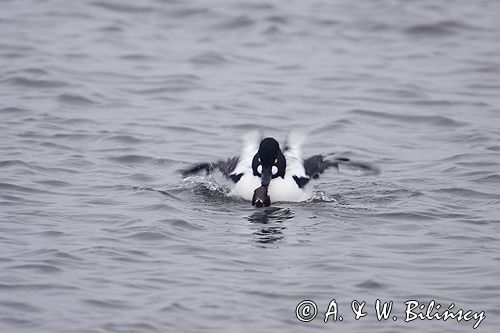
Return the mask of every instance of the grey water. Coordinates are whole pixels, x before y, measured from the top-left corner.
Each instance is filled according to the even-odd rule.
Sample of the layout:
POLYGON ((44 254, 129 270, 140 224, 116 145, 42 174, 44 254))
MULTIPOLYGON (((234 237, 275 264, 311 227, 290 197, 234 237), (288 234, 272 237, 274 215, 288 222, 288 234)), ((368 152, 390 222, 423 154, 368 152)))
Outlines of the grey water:
POLYGON ((500 319, 500 3, 495 0, 263 1, 93 0, 1 0, 0 5, 0 332, 417 332, 472 332, 475 320, 405 320, 405 301, 414 300, 427 304, 434 299, 443 309, 483 311, 486 316, 475 332, 498 332, 500 319), (303 157, 329 152, 376 165, 382 172, 377 176, 330 170, 320 178, 311 201, 299 203, 274 203, 268 208, 256 209, 245 201, 227 196, 227 185, 216 175, 181 178, 178 170, 195 163, 238 156, 241 136, 256 129, 283 142, 292 129, 308 133, 303 157), (302 323, 296 316, 296 306, 303 300, 315 301, 318 311, 316 319, 302 323), (394 303, 390 319, 377 321, 374 305, 376 300, 394 303), (323 322, 327 306, 335 298, 342 320, 323 322), (366 316, 355 320, 351 301, 366 301, 366 316))

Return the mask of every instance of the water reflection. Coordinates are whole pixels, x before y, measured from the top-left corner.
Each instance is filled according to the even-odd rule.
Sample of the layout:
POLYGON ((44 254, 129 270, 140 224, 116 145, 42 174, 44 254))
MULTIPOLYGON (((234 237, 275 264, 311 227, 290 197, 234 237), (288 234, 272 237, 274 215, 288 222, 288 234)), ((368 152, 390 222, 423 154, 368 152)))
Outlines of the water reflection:
POLYGON ((246 219, 251 223, 260 225, 254 233, 257 237, 256 242, 266 244, 273 243, 284 238, 283 231, 287 228, 281 224, 287 220, 292 219, 294 216, 293 212, 288 208, 270 207, 263 210, 258 210, 246 219))

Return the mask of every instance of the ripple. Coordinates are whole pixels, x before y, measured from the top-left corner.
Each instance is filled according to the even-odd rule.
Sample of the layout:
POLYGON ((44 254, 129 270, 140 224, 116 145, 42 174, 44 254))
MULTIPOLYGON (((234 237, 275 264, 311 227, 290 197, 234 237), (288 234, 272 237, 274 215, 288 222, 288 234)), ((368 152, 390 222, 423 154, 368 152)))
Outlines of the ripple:
POLYGON ((259 130, 271 132, 276 130, 275 127, 269 126, 263 124, 249 123, 240 123, 238 124, 233 124, 230 126, 234 129, 247 132, 252 131, 259 130))
POLYGON ((177 75, 168 75, 163 77, 156 82, 150 84, 154 86, 150 88, 134 89, 126 89, 127 93, 128 92, 144 95, 156 94, 169 93, 176 93, 192 91, 201 89, 203 87, 200 83, 200 77, 196 75, 190 74, 181 74, 177 75))
POLYGON ((42 248, 36 250, 28 251, 21 253, 26 257, 40 257, 44 258, 48 257, 61 258, 67 258, 71 257, 70 255, 64 252, 62 252, 56 249, 46 248, 42 248))
MULTIPOLYGON (((0 317, 0 320, 10 325, 18 326, 35 327, 38 325, 38 321, 26 319, 27 318, 11 317, 0 317)), ((16 57, 17 60, 20 57, 16 57)))
POLYGON ((16 86, 20 86, 26 88, 61 88, 67 86, 67 84, 61 81, 53 80, 31 79, 23 77, 13 77, 0 81, 0 83, 4 83, 16 86))
MULTIPOLYGON (((118 248, 108 246, 104 246, 98 245, 100 246, 96 246, 84 248, 78 250, 87 254, 91 254, 105 257, 114 258, 123 256, 124 251, 126 254, 126 251, 121 250, 118 248)), ((125 255, 126 258, 129 255, 125 255)), ((103 230, 106 231, 106 229, 103 230)))
POLYGON ((190 61, 191 62, 195 64, 212 65, 220 65, 225 64, 229 62, 228 59, 221 54, 217 52, 211 51, 207 52, 205 52, 191 58, 190 61))
POLYGON ((242 15, 237 17, 236 17, 221 23, 216 24, 214 27, 218 29, 225 30, 239 29, 246 28, 252 26, 256 23, 253 19, 246 15, 242 15))
POLYGON ((29 291, 43 291, 41 292, 52 290, 56 290, 73 291, 81 289, 79 287, 66 285, 62 284, 51 283, 45 284, 21 283, 0 283, 0 290, 12 290, 29 291))
POLYGON ((169 238, 167 235, 159 232, 149 231, 142 231, 140 232, 136 232, 127 236, 127 238, 131 238, 135 239, 148 241, 155 240, 163 240, 169 238))
POLYGON ((51 192, 47 191, 25 186, 18 185, 7 183, 0 183, 0 188, 1 190, 19 192, 28 193, 49 194, 54 194, 51 192))
POLYGON ((500 183, 500 175, 496 174, 492 174, 494 175, 490 175, 478 178, 474 180, 475 182, 486 183, 500 183))
POLYGON ((378 213, 370 214, 370 218, 371 217, 383 220, 386 219, 391 219, 399 221, 426 221, 435 220, 438 218, 431 214, 424 212, 419 213, 417 212, 413 213, 409 212, 391 212, 389 213, 378 213))
MULTIPOLYGON (((26 52, 28 53, 33 51, 36 49, 32 46, 28 46, 26 45, 16 44, 16 43, 21 41, 16 41, 15 43, 5 42, 2 40, 0 43, 0 49, 5 50, 10 50, 18 52, 26 52)), ((13 72, 8 72, 11 73, 13 72)))
MULTIPOLYGON (((96 29, 100 32, 109 33, 113 33, 122 32, 125 30, 123 26, 111 24, 107 24, 96 29)), ((87 57, 87 55, 83 53, 79 54, 73 54, 75 53, 67 55, 67 56, 80 58, 81 57, 87 57)))
POLYGON ((152 12, 155 8, 149 7, 126 4, 116 1, 115 2, 109 1, 105 2, 101 1, 95 1, 90 3, 92 5, 112 12, 129 13, 133 14, 140 13, 147 13, 152 12))
MULTIPOLYGON (((191 8, 180 8, 174 9, 171 11, 169 11, 169 16, 173 17, 177 19, 182 18, 189 18, 187 17, 202 15, 211 14, 212 12, 209 8, 201 7, 193 8, 195 7, 191 8)), ((199 2, 198 6, 201 5, 199 2)))
POLYGON ((27 67, 29 68, 24 68, 8 71, 6 73, 7 75, 24 74, 32 75, 47 76, 49 75, 49 72, 46 70, 42 68, 36 67, 27 67))
POLYGON ((425 115, 419 116, 413 115, 391 114, 383 112, 372 111, 356 109, 349 112, 349 113, 357 115, 370 117, 382 119, 388 119, 400 122, 409 123, 417 123, 430 125, 434 126, 449 127, 459 127, 464 126, 467 124, 452 119, 448 117, 435 115, 425 115))
POLYGON ((267 17, 266 18, 265 20, 274 24, 286 25, 287 24, 290 22, 289 18, 285 17, 287 16, 279 15, 271 15, 267 17))
POLYGON ((87 106, 92 105, 97 103, 91 99, 79 95, 71 94, 62 94, 58 96, 58 100, 63 103, 71 104, 72 105, 87 106))
POLYGON ((121 59, 136 61, 151 61, 155 59, 153 56, 145 54, 134 53, 130 53, 128 54, 124 54, 119 56, 118 58, 121 59))
POLYGON ((3 204, 22 203, 33 203, 31 204, 39 203, 41 203, 37 201, 29 200, 25 198, 18 196, 2 194, 0 197, 1 199, 6 200, 6 202, 2 202, 3 204))
POLYGON ((156 211, 167 211, 165 212, 171 211, 175 211, 175 208, 172 206, 165 203, 158 203, 156 204, 150 204, 138 207, 136 210, 141 211, 149 211, 147 212, 156 211))
POLYGON ((45 237, 62 237, 67 236, 67 234, 61 231, 49 230, 50 231, 45 231, 41 232, 31 233, 38 236, 45 237))
POLYGON ((21 160, 3 160, 5 161, 0 161, 0 168, 15 167, 27 167, 27 168, 31 167, 31 164, 21 160))
MULTIPOLYGON (((66 145, 58 144, 51 142, 41 142, 39 145, 42 147, 52 148, 55 149, 69 151, 74 151, 75 149, 76 148, 66 145)), ((64 171, 65 169, 61 168, 52 168, 53 170, 57 170, 64 171)), ((74 172, 74 171, 66 169, 66 171, 67 172, 74 172)), ((52 169, 50 168, 45 168, 45 170, 47 170, 52 169)))
MULTIPOLYGON (((166 239, 170 237, 170 233, 156 226, 136 225, 135 224, 141 221, 129 221, 121 227, 115 229, 113 228, 106 228, 102 230, 114 234, 118 234, 122 235, 127 238, 142 240, 152 241, 157 240, 162 240, 166 239)), ((140 255, 141 256, 145 256, 145 253, 134 250, 132 251, 127 249, 120 252, 125 252, 134 256, 140 255)), ((118 249, 109 249, 116 251, 118 255, 118 249)))
POLYGON ((481 199, 500 199, 500 194, 493 193, 489 193, 481 192, 476 190, 461 188, 441 188, 443 189, 439 189, 433 190, 433 192, 450 194, 455 196, 459 196, 468 198, 481 199))
POLYGON ((141 173, 135 173, 128 176, 129 179, 142 182, 151 182, 157 179, 149 174, 141 173))
POLYGON ((131 304, 125 301, 109 299, 110 300, 94 299, 83 299, 82 302, 94 307, 97 307, 105 309, 129 309, 134 308, 134 307, 130 305, 131 304))
POLYGON ((96 138, 96 135, 91 134, 79 133, 58 133, 51 136, 55 139, 67 139, 73 141, 81 141, 96 138))
POLYGON ((131 135, 113 135, 115 136, 107 137, 106 140, 107 140, 120 142, 130 144, 139 144, 143 142, 144 141, 140 139, 131 135))
POLYGON ((158 125, 157 127, 165 130, 179 132, 183 133, 187 133, 189 132, 191 133, 206 134, 210 135, 212 133, 201 128, 198 128, 186 126, 165 125, 158 125))
POLYGON ((160 312, 166 312, 170 313, 178 311, 182 312, 187 311, 191 310, 190 309, 177 302, 174 302, 160 309, 160 312))
POLYGON ((405 33, 412 35, 417 35, 433 37, 437 37, 444 36, 453 35, 463 30, 478 30, 475 28, 462 22, 451 20, 438 21, 440 22, 421 24, 416 24, 409 27, 405 29, 405 33))
POLYGON ((31 313, 43 312, 43 309, 39 307, 24 302, 14 301, 1 301, 0 299, 0 307, 4 307, 8 309, 15 309, 15 310, 24 312, 31 313))
POLYGON ((14 107, 2 107, 4 108, 0 108, 0 113, 9 113, 16 114, 29 112, 29 110, 24 108, 14 107))
POLYGON ((377 281, 370 279, 367 280, 362 282, 355 285, 357 287, 362 289, 373 290, 377 290, 386 289, 386 285, 382 283, 377 282, 377 281))
POLYGON ((168 218, 170 219, 165 219, 159 220, 159 222, 168 224, 168 225, 178 229, 193 230, 198 230, 202 229, 202 228, 191 223, 185 220, 179 219, 174 219, 168 218))
POLYGON ((154 164, 171 164, 176 162, 168 159, 158 158, 154 158, 149 156, 130 154, 125 155, 108 157, 108 160, 115 162, 126 164, 147 164, 145 163, 154 164))
POLYGON ((63 271, 61 269, 57 267, 52 265, 34 264, 22 264, 24 265, 11 266, 10 269, 26 270, 31 271, 36 271, 42 273, 58 273, 63 271))
POLYGON ((338 131, 351 126, 353 125, 352 121, 346 119, 342 119, 340 120, 336 120, 322 125, 314 130, 314 133, 320 132, 324 132, 327 133, 333 131, 338 131))
POLYGON ((45 180, 41 181, 36 181, 36 183, 56 187, 68 187, 73 185, 69 183, 64 181, 56 180, 45 180))
POLYGON ((109 332, 162 332, 162 330, 157 329, 155 326, 148 322, 130 322, 126 323, 110 323, 103 325, 104 331, 109 332))

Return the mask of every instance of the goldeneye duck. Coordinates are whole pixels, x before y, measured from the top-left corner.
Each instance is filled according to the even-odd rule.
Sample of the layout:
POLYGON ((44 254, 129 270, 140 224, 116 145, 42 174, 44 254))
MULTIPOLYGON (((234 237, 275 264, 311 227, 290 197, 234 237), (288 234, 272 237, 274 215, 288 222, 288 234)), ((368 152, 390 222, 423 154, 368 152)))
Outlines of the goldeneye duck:
POLYGON ((319 175, 325 172, 328 168, 333 167, 338 170, 341 164, 372 173, 378 173, 377 168, 365 163, 354 162, 347 158, 337 157, 329 155, 315 155, 305 159, 301 159, 301 146, 303 137, 290 135, 283 151, 279 144, 272 136, 259 140, 260 136, 252 135, 247 137, 246 143, 240 156, 213 163, 200 163, 181 172, 184 177, 191 175, 203 170, 209 173, 218 170, 235 184, 231 190, 231 194, 250 201, 258 207, 270 205, 271 201, 280 201, 299 202, 311 199, 313 192, 313 180, 318 179, 319 175))

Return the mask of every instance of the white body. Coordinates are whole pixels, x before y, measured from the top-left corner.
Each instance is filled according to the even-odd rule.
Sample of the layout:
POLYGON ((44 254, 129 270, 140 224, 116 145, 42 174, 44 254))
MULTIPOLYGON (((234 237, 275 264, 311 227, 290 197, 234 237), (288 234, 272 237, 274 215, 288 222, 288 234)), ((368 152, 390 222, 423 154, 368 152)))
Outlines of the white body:
MULTIPOLYGON (((268 193, 271 199, 271 202, 282 201, 298 202, 308 200, 312 195, 312 189, 313 185, 310 182, 302 188, 299 187, 292 176, 302 177, 306 177, 303 165, 303 161, 300 155, 300 146, 302 142, 302 137, 290 135, 287 141, 287 149, 283 153, 286 159, 287 164, 284 178, 278 177, 271 180, 268 189, 268 193)), ((254 190, 261 186, 261 178, 253 175, 252 164, 252 160, 259 147, 260 137, 257 133, 247 137, 243 151, 238 164, 232 174, 243 174, 239 180, 231 191, 232 195, 239 196, 246 200, 252 201, 254 190)))

